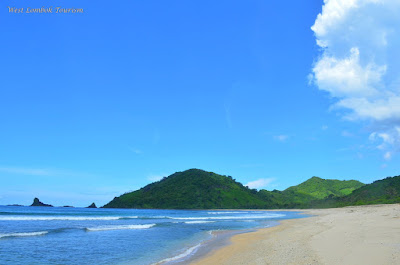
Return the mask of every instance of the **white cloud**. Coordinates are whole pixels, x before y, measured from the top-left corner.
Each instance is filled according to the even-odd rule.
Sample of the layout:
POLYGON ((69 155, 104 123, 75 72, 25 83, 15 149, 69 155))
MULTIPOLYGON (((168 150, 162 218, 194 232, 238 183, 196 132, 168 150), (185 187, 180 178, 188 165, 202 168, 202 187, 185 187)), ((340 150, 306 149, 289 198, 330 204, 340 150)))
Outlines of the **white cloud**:
POLYGON ((282 142, 284 142, 290 137, 287 135, 276 135, 278 136, 274 136, 274 139, 282 142))
POLYGON ((360 65, 360 53, 357 47, 351 48, 349 57, 339 59, 335 57, 324 54, 315 65, 313 70, 315 80, 321 90, 329 91, 332 96, 341 98, 350 97, 371 97, 375 96, 379 93, 376 88, 380 85, 382 75, 386 72, 386 66, 378 66, 372 63, 369 64, 364 67, 360 65))
POLYGON ((392 156, 392 153, 388 151, 388 153, 387 151, 384 155, 384 157, 386 160, 390 160, 392 156))
POLYGON ((327 130, 328 128, 328 126, 326 125, 324 125, 320 128, 323 130, 327 130))
POLYGON ((257 189, 266 188, 270 183, 274 181, 274 179, 272 178, 262 178, 264 179, 260 179, 253 181, 249 182, 244 186, 247 186, 252 189, 257 189))
POLYGON ((383 156, 385 160, 389 160, 393 157, 394 153, 399 151, 400 149, 400 126, 396 126, 393 128, 387 128, 386 127, 385 132, 381 132, 379 133, 375 132, 371 133, 369 137, 370 141, 379 143, 376 147, 380 150, 384 151, 384 156, 383 156))
POLYGON ((317 44, 323 49, 320 57, 315 63, 312 70, 312 79, 319 89, 327 92, 337 100, 332 109, 345 109, 344 118, 351 121, 360 120, 371 122, 373 130, 373 140, 379 139, 381 143, 377 146, 385 152, 384 158, 392 157, 393 153, 399 149, 400 145, 400 79, 400 18, 400 1, 396 0, 325 0, 322 10, 311 29, 315 32, 317 44))

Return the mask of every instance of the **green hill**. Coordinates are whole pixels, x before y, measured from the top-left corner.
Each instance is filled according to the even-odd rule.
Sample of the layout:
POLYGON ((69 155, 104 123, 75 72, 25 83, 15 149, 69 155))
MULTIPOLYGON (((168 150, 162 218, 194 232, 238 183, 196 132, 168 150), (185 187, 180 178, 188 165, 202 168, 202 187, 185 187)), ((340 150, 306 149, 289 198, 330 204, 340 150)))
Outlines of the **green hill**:
POLYGON ((276 190, 270 191, 264 190, 260 190, 258 193, 261 198, 266 201, 267 208, 274 209, 281 209, 300 208, 304 208, 312 201, 316 199, 308 194, 296 192, 291 190, 287 191, 280 191, 276 190))
POLYGON ((341 180, 324 179, 317 177, 313 177, 308 180, 296 186, 290 187, 283 192, 288 192, 292 191, 298 193, 306 194, 311 196, 317 199, 323 199, 329 196, 344 196, 349 194, 353 191, 365 185, 365 184, 355 180, 347 180, 339 181, 341 180))
POLYGON ((152 183, 138 190, 126 193, 114 199, 102 207, 107 208, 141 208, 174 209, 268 209, 309 208, 322 208, 355 205, 386 203, 400 203, 400 176, 386 178, 367 185, 355 180, 344 181, 324 179, 317 177, 313 177, 299 185, 290 187, 283 191, 273 190, 273 191, 249 189, 231 177, 196 169, 192 169, 175 173, 157 182, 152 183))
POLYGON ((259 197, 256 190, 252 190, 235 181, 232 177, 219 175, 214 173, 196 169, 192 169, 175 173, 159 181, 148 185, 136 191, 132 192, 126 193, 119 197, 115 197, 112 201, 105 205, 104 208, 151 208, 174 209, 219 209, 258 208, 265 208, 265 201, 259 197))
POLYGON ((393 177, 388 177, 384 179, 375 181, 375 182, 366 185, 355 190, 351 194, 341 197, 331 197, 324 200, 319 201, 315 206, 320 208, 325 207, 338 207, 354 205, 379 204, 400 203, 400 176, 393 177))
POLYGON ((333 196, 338 197, 347 195, 358 188, 359 188, 365 185, 359 181, 353 180, 344 181, 336 180, 324 179, 317 177, 313 177, 298 185, 290 187, 283 191, 271 191, 261 190, 259 193, 264 199, 271 202, 272 208, 308 208, 312 206, 313 202, 333 196))

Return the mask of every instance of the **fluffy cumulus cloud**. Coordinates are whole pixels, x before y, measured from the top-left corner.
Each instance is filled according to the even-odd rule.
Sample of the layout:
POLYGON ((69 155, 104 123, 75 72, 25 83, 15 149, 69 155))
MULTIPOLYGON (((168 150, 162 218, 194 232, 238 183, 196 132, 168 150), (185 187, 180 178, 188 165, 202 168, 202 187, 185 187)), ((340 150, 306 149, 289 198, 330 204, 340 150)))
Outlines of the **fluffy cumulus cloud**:
POLYGON ((274 181, 274 179, 272 178, 262 178, 264 179, 260 179, 253 181, 249 182, 244 186, 247 186, 252 189, 259 189, 266 188, 270 183, 274 181))
POLYGON ((364 120, 372 123, 373 132, 371 133, 370 140, 375 142, 377 147, 383 150, 385 159, 390 159, 393 153, 400 150, 400 15, 400 0, 325 0, 322 10, 311 29, 314 31, 317 43, 323 52, 314 65, 312 71, 312 81, 319 89, 327 92, 338 101, 331 108, 345 110, 344 118, 351 120, 364 120))

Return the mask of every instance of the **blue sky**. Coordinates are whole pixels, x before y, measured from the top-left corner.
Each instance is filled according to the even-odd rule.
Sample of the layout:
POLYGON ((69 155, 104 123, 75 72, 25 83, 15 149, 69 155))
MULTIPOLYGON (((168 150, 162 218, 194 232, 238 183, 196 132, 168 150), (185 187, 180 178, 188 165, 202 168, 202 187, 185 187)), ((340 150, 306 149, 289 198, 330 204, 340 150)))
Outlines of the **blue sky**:
POLYGON ((34 196, 54 205, 88 206, 91 202, 102 205, 124 192, 137 189, 164 176, 191 168, 198 168, 234 177, 239 181, 255 188, 284 189, 314 176, 339 179, 357 179, 366 183, 385 177, 399 174, 400 118, 398 107, 400 86, 396 31, 400 22, 396 16, 382 15, 386 10, 400 10, 396 1, 386 0, 378 9, 372 1, 340 0, 320 1, 116 1, 27 1, 4 0, 0 6, 0 93, 0 204, 30 204, 34 196), (25 7, 58 6, 84 8, 84 14, 14 14, 8 12, 8 6, 25 7), (373 17, 373 24, 366 26, 364 22, 373 17), (339 14, 334 8, 341 5, 339 14))

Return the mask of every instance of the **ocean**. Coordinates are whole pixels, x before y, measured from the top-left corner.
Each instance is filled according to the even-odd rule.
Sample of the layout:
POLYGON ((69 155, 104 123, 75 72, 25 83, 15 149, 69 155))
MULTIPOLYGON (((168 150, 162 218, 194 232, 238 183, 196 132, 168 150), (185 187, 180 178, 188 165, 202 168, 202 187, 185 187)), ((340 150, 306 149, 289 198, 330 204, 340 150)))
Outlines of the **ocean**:
POLYGON ((277 225, 279 220, 305 217, 295 212, 275 211, 237 210, 161 210, 139 209, 91 209, 83 208, 49 207, 0 206, 0 264, 61 264, 70 265, 83 264, 107 264, 126 265, 171 264, 183 263, 198 254, 220 234, 240 233, 277 225))

